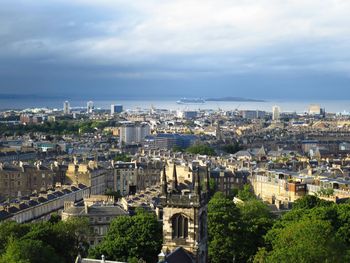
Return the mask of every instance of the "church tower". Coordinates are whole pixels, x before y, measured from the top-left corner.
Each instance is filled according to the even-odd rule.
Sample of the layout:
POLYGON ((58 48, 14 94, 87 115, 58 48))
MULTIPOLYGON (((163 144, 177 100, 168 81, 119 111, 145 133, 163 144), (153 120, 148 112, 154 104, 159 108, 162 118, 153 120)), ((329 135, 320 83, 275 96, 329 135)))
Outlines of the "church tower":
POLYGON ((193 167, 193 183, 188 185, 178 184, 177 179, 176 167, 174 164, 173 180, 171 185, 171 189, 168 189, 165 172, 163 170, 162 191, 161 202, 163 209, 163 253, 168 254, 172 252, 180 247, 193 257, 193 262, 200 263, 204 263, 208 261, 207 250, 207 208, 209 188, 209 175, 207 167, 193 167), (201 184, 201 179, 207 182, 201 184))

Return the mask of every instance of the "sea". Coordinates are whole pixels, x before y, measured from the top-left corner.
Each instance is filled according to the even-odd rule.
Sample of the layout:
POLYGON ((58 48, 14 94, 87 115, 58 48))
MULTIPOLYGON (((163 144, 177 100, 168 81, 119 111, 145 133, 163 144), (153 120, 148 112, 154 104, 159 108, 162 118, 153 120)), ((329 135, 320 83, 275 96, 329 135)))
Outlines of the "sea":
MULTIPOLYGON (((310 105, 313 104, 318 104, 328 112, 335 113, 349 114, 350 110, 350 100, 267 100, 263 102, 248 102, 208 101, 203 104, 190 104, 180 105, 175 102, 181 98, 149 99, 130 99, 108 100, 95 100, 92 98, 95 108, 106 109, 110 109, 111 104, 118 104, 123 105, 124 110, 144 110, 152 108, 174 110, 219 110, 219 109, 227 111, 234 110, 259 110, 271 112, 273 106, 279 106, 282 112, 291 112, 302 113, 307 112, 310 105)), ((71 108, 82 108, 86 106, 88 100, 79 100, 75 99, 71 100, 67 99, 58 99, 54 98, 50 99, 34 98, 21 98, 19 99, 12 98, 8 99, 0 99, 0 109, 18 109, 41 108, 62 109, 64 100, 69 100, 71 108)))

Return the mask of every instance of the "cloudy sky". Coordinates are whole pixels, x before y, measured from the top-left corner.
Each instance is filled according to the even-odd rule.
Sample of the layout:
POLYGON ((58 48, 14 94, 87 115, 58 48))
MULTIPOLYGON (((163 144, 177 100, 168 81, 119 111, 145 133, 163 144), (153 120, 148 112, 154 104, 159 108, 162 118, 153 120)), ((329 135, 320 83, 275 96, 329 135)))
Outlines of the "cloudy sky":
POLYGON ((111 97, 199 96, 241 96, 255 98, 350 98, 350 0, 344 0, 145 0, 2 0, 0 10, 0 94, 35 94, 59 96, 111 97))

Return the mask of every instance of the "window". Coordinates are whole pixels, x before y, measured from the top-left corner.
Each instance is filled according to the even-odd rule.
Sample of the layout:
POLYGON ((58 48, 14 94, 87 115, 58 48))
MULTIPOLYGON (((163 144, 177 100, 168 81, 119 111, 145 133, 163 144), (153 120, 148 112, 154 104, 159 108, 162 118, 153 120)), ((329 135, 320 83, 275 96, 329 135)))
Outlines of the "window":
POLYGON ((172 238, 187 238, 188 236, 188 218, 182 215, 178 214, 176 215, 174 215, 172 219, 172 238))

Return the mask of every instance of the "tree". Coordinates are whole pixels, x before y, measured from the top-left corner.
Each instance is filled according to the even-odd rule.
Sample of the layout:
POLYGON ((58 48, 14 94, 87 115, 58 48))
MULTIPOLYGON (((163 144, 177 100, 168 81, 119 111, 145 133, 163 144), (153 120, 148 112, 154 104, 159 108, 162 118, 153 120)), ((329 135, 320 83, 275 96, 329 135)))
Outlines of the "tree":
POLYGON ((212 156, 216 154, 214 149, 209 146, 205 144, 199 144, 191 146, 185 150, 188 151, 186 152, 193 154, 207 155, 212 156))
POLYGON ((214 195, 217 191, 217 185, 214 178, 210 178, 209 181, 209 185, 210 191, 209 193, 210 197, 214 195))
POLYGON ((249 184, 245 184, 243 188, 243 189, 238 191, 237 197, 243 201, 246 201, 252 199, 256 199, 256 198, 251 189, 251 186, 249 184))
POLYGON ((5 253, 2 256, 0 260, 1 263, 45 263, 49 262, 56 263, 64 262, 62 258, 57 254, 56 254, 54 249, 50 246, 39 240, 35 240, 27 239, 17 240, 11 239, 7 246, 5 253))
POLYGON ((5 249, 7 244, 11 238, 13 239, 17 239, 22 237, 30 231, 30 226, 27 224, 19 224, 15 222, 11 221, 7 222, 4 222, 0 224, 0 255, 5 249))
POLYGON ((175 145, 172 150, 174 152, 184 152, 184 149, 181 147, 177 145, 175 145))
POLYGON ((208 236, 209 240, 208 245, 208 251, 210 262, 214 263, 225 262, 232 262, 233 260, 238 254, 240 232, 239 225, 239 210, 231 200, 225 197, 223 193, 217 192, 210 201, 208 205, 208 236))
POLYGON ((131 157, 128 155, 124 153, 117 153, 114 159, 116 161, 126 162, 130 162, 131 161, 131 157))
POLYGON ((241 150, 243 148, 238 144, 240 143, 236 142, 234 143, 225 145, 223 148, 223 149, 226 153, 233 154, 234 154, 241 150))
POLYGON ((237 205, 240 211, 241 218, 240 219, 242 226, 242 233, 241 252, 237 261, 242 262, 250 262, 254 259, 254 255, 256 254, 259 247, 263 247, 265 243, 264 241, 264 237, 271 228, 273 224, 273 217, 267 205, 261 201, 257 199, 251 199, 237 205))
POLYGON ((275 223, 265 236, 265 246, 260 249, 256 255, 255 262, 349 262, 350 258, 350 216, 349 212, 350 208, 350 204, 336 204, 327 202, 314 197, 309 196, 298 201, 292 210, 284 215, 278 220, 275 223))
POLYGON ((135 258, 144 260, 149 263, 156 262, 162 243, 162 233, 161 226, 154 214, 148 213, 142 210, 137 210, 136 215, 132 217, 126 216, 121 216, 114 219, 104 240, 97 246, 89 251, 89 255, 94 258, 99 258, 103 254, 107 258, 112 260, 127 261, 135 258))
POLYGON ((344 257, 345 244, 341 241, 336 239, 333 228, 330 222, 314 219, 306 219, 306 218, 300 221, 293 222, 286 227, 281 229, 272 244, 273 249, 265 257, 266 262, 312 262, 348 262, 344 257))
POLYGON ((332 202, 323 200, 313 195, 307 195, 295 201, 293 205, 293 209, 309 209, 320 206, 329 206, 333 204, 332 202))

